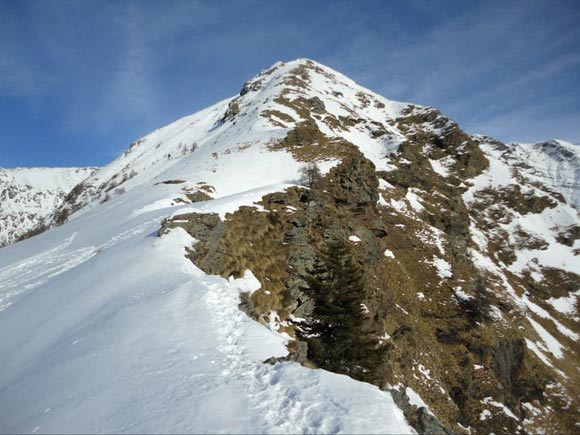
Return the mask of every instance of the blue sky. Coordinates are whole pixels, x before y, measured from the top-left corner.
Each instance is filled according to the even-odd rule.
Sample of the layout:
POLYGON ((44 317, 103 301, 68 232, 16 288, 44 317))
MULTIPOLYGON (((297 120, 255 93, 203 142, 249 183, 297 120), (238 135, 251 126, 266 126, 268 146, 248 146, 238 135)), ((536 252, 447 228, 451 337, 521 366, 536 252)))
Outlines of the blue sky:
POLYGON ((237 93, 244 81, 279 60, 308 57, 336 69, 388 98, 434 106, 453 118, 468 132, 488 134, 502 140, 538 141, 555 137, 580 144, 580 1, 369 1, 229 0, 211 1, 12 1, 0 0, 0 167, 31 166, 85 166, 106 164, 125 150, 132 141, 154 129, 237 93))

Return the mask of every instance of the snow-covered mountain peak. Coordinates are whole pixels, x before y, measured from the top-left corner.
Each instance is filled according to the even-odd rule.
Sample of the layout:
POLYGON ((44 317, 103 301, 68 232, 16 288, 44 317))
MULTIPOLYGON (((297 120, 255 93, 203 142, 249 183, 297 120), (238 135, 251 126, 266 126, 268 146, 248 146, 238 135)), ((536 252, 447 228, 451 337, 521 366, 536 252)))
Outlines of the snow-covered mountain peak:
MULTIPOLYGON (((389 100, 359 85, 349 78, 333 69, 308 59, 298 59, 287 62, 278 62, 245 83, 238 97, 234 98, 233 102, 238 104, 240 111, 245 107, 263 105, 262 112, 269 110, 278 110, 294 118, 301 114, 288 108, 288 103, 300 99, 310 100, 311 109, 316 113, 338 117, 342 116, 346 117, 357 115, 382 123, 389 119, 394 119, 402 115, 402 111, 410 105, 389 100)), ((283 124, 288 123, 284 118, 274 120, 283 124)), ((326 124, 332 129, 332 125, 328 121, 326 124)), ((298 116, 299 120, 305 116, 298 116)))
POLYGON ((563 195, 568 203, 580 211, 580 147, 561 140, 551 140, 530 144, 513 142, 509 144, 509 150, 504 154, 507 160, 521 162, 518 166, 518 171, 530 181, 550 186, 563 195))
MULTIPOLYGON (((306 125, 323 136, 353 143, 380 169, 388 169, 386 156, 397 148, 406 138, 396 125, 396 119, 420 107, 388 100, 358 85, 340 73, 307 59, 300 59, 290 62, 278 62, 245 83, 240 94, 199 112, 176 121, 134 142, 124 154, 86 180, 76 196, 69 201, 67 215, 94 201, 102 201, 143 184, 151 184, 178 179, 187 182, 186 188, 196 190, 200 185, 211 186, 215 198, 263 186, 264 180, 270 180, 270 184, 294 183, 303 161, 287 149, 275 149, 272 145, 282 140, 291 131, 306 125), (239 175, 235 184, 230 183, 233 174, 239 175)), ((320 152, 317 158, 325 171, 338 161, 335 152, 320 152)))
POLYGON ((350 87, 354 88, 359 86, 355 82, 348 77, 336 71, 331 68, 309 59, 303 58, 297 59, 285 62, 280 61, 275 63, 269 68, 263 70, 253 78, 247 81, 242 88, 240 94, 243 95, 250 92, 257 92, 272 84, 277 85, 283 84, 288 85, 297 85, 300 83, 291 79, 300 78, 303 82, 301 87, 307 87, 311 75, 317 75, 333 81, 336 85, 350 87))
POLYGON ((580 159, 580 147, 577 146, 569 142, 557 139, 552 140, 543 142, 539 142, 532 145, 536 149, 540 150, 556 159, 560 160, 573 159, 580 159))
MULTIPOLYGON (((577 265, 580 243, 578 204, 578 151, 560 140, 531 144, 505 144, 488 137, 469 135, 435 108, 390 101, 360 86, 336 71, 305 58, 273 65, 245 83, 237 95, 159 129, 134 142, 122 156, 70 189, 63 206, 51 216, 55 229, 0 250, 0 331, 11 331, 0 343, 0 427, 11 432, 170 432, 412 433, 403 416, 420 433, 572 433, 578 426, 579 275, 577 265), (312 326, 325 324, 329 334, 310 333, 312 326), (311 162, 320 168, 307 179, 311 162)), ((31 184, 36 174, 18 174, 23 184, 31 184)))

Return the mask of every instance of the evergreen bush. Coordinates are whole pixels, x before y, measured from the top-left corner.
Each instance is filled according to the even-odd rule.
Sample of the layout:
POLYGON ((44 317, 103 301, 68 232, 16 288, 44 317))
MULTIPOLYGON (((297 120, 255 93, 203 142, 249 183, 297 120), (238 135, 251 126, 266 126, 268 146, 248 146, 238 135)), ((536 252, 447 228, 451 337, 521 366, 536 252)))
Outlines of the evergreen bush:
POLYGON ((380 340, 363 308, 363 304, 366 294, 361 267, 354 258, 351 245, 344 240, 332 240, 325 248, 306 277, 307 286, 303 290, 314 300, 314 308, 311 316, 298 324, 299 336, 308 342, 308 358, 320 367, 334 372, 346 374, 356 379, 375 383, 379 382, 378 370, 383 362, 387 348, 380 340))

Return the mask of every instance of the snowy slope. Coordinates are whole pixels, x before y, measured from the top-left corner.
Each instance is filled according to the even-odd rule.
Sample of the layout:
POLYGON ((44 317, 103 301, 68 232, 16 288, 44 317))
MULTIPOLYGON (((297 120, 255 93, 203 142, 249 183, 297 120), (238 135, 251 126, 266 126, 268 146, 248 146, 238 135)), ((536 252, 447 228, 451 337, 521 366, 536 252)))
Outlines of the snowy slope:
MULTIPOLYGON (((241 94, 157 130, 133 143, 121 157, 85 178, 57 212, 71 215, 66 223, 43 234, 0 250, 0 413, 0 432, 313 432, 412 433, 389 393, 346 377, 289 363, 262 364, 268 357, 285 355, 287 338, 251 320, 238 309, 240 290, 255 290, 256 281, 248 271, 245 279, 233 280, 207 275, 184 257, 185 249, 197 242, 179 228, 158 239, 161 220, 188 212, 225 214, 295 184, 303 162, 288 149, 272 147, 303 122, 312 122, 330 139, 342 138, 353 144, 385 174, 411 162, 393 157, 399 147, 415 135, 438 138, 457 126, 432 108, 390 101, 363 88, 331 69, 304 59, 290 62, 278 63, 244 84, 241 94)), ((477 222, 472 217, 471 234, 475 246, 470 252, 478 268, 485 269, 507 282, 506 271, 519 277, 533 268, 541 280, 541 265, 575 271, 578 240, 567 248, 555 241, 562 230, 577 224, 578 154, 563 142, 507 146, 482 137, 474 137, 491 166, 471 180, 461 180, 464 204, 474 208, 484 193, 524 183, 523 194, 563 196, 568 201, 537 214, 515 213, 500 227, 514 237, 519 227, 542 238, 549 247, 517 249, 515 261, 507 266, 495 259, 486 246, 495 237, 505 236, 484 225, 493 203, 477 222)), ((428 143, 422 152, 441 151, 428 157, 434 174, 453 183, 453 163, 466 149, 461 143, 455 156, 428 143)), ((405 187, 406 214, 419 222, 425 209, 420 202, 432 193, 405 187)), ((527 346, 550 363, 549 346, 558 355, 558 343, 550 342, 539 323, 531 326, 541 337, 527 346)), ((513 293, 512 298, 524 313, 544 314, 529 296, 513 293)), ((339 162, 339 154, 316 157, 324 174, 339 162)), ((442 280, 453 277, 452 266, 439 258, 433 258, 442 280)), ((396 260, 400 254, 386 249, 384 258, 396 260)), ((396 189, 381 178, 382 189, 396 189)), ((428 382, 436 385, 435 369, 428 382)), ((558 327, 560 316, 548 320, 558 327)), ((568 327, 559 323, 564 335, 568 327)))
MULTIPOLYGON (((577 240, 568 246, 557 241, 558 236, 568 228, 578 224, 579 216, 578 205, 580 181, 580 152, 573 145, 558 141, 534 144, 525 144, 513 143, 508 147, 495 141, 481 137, 480 145, 490 163, 489 169, 479 176, 471 180, 472 186, 463 196, 468 205, 477 202, 478 193, 493 189, 500 190, 516 186, 524 197, 549 197, 554 193, 562 195, 567 201, 557 202, 558 196, 554 197, 552 207, 547 207, 539 213, 520 213, 510 210, 512 214, 509 219, 490 219, 508 235, 511 246, 518 246, 516 233, 522 230, 546 244, 534 249, 525 248, 516 250, 517 260, 508 267, 511 272, 521 275, 524 270, 530 270, 534 279, 540 282, 543 278, 540 272, 536 270, 538 266, 559 268, 574 273, 578 271, 577 249, 580 244, 577 240)), ((501 206, 497 203, 489 206, 487 212, 501 206)))
MULTIPOLYGON (((480 145, 490 163, 489 169, 471 181, 471 186, 463 196, 467 205, 471 207, 486 203, 485 211, 472 221, 471 230, 476 247, 471 252, 478 267, 498 277, 507 296, 526 317, 538 339, 531 337, 527 340, 527 346, 549 367, 556 368, 563 357, 563 350, 574 355, 576 343, 580 339, 580 335, 562 323, 578 320, 575 306, 580 292, 575 289, 567 296, 552 298, 547 302, 541 298, 535 299, 529 291, 518 292, 507 278, 511 276, 527 279, 534 284, 550 286, 550 272, 554 270, 575 274, 579 272, 578 252, 580 240, 572 239, 567 243, 562 242, 561 237, 579 226, 578 191, 580 184, 580 152, 574 145, 559 141, 530 144, 513 143, 506 146, 492 139, 479 136, 480 145), (499 201, 486 204, 487 192, 502 192, 516 185, 523 198, 547 198, 551 203, 539 212, 524 212, 499 201), (498 242, 512 250, 514 258, 504 261, 489 252, 489 247, 498 242), (545 322, 558 332, 552 336, 537 321, 545 322), (566 346, 571 341, 575 344, 566 346)), ((516 195, 511 198, 517 203, 516 195)))
MULTIPOLYGON (((84 183, 85 191, 69 205, 73 211, 96 200, 100 201, 141 184, 169 180, 185 180, 192 189, 202 182, 215 188, 215 197, 224 196, 269 184, 295 182, 300 164, 286 151, 270 151, 268 145, 286 135, 288 131, 304 120, 300 113, 280 101, 281 97, 290 102, 313 99, 320 99, 328 115, 337 119, 342 116, 357 120, 349 129, 337 128, 321 117, 315 120, 321 131, 331 137, 342 137, 355 143, 378 168, 388 168, 385 158, 406 137, 391 123, 409 105, 388 100, 369 91, 331 69, 304 59, 294 61, 276 64, 246 83, 240 95, 224 101, 193 115, 185 117, 138 140, 120 157, 91 176, 84 183), (300 82, 294 79, 301 76, 304 65, 308 66, 308 80, 300 82), (382 131, 374 137, 369 134, 378 129, 382 131)), ((331 158, 322 168, 327 170, 334 164, 331 158)))
MULTIPOLYGON (((215 212, 221 215, 258 200, 266 193, 280 190, 297 181, 300 164, 286 151, 271 151, 267 145, 284 136, 300 119, 281 127, 260 114, 265 110, 289 110, 271 100, 289 87, 283 83, 288 73, 306 61, 283 63, 256 78, 255 88, 236 98, 239 112, 228 119, 225 115, 233 105, 226 101, 160 129, 133 144, 126 153, 85 180, 82 191, 64 206, 77 211, 63 226, 0 250, 0 405, 0 432, 285 432, 408 433, 413 432, 389 394, 373 386, 321 370, 311 370, 294 363, 262 364, 266 358, 286 355, 287 338, 255 322, 239 311, 239 291, 253 285, 253 279, 232 281, 204 274, 184 257, 185 249, 196 242, 179 228, 157 239, 161 219, 183 211, 215 212), (202 189, 217 199, 191 204, 186 194, 202 189)), ((330 87, 355 95, 361 88, 337 74, 338 84, 323 85, 317 90, 296 89, 295 93, 310 92, 309 97, 318 95, 339 114, 353 109, 334 105, 330 87)), ((372 109, 361 109, 360 117, 386 117, 372 109)), ((372 153, 384 146, 379 140, 363 144, 372 153)), ((325 69, 317 81, 335 72, 325 69)), ((326 170, 336 163, 330 160, 322 165, 326 170)), ((395 112, 400 104, 385 102, 395 112)))
MULTIPOLYGON (((294 363, 262 364, 267 357, 284 355, 286 338, 253 321, 238 310, 239 288, 247 288, 253 282, 233 281, 206 275, 184 258, 184 248, 195 242, 180 228, 161 238, 156 237, 161 219, 180 208, 152 206, 176 195, 177 185, 142 186, 95 208, 61 227, 0 250, 0 366, 0 431, 4 433, 25 432, 150 432, 225 432, 234 433, 283 432, 408 433, 412 431, 387 392, 349 378, 320 370, 309 370, 294 363)), ((234 210, 240 203, 249 203, 262 197, 263 191, 216 201, 216 211, 234 210)), ((199 204, 200 210, 211 210, 213 201, 199 204)))
POLYGON ((0 247, 13 242, 21 235, 32 229, 51 213, 60 207, 65 197, 72 189, 76 185, 94 172, 94 168, 26 168, 6 169, 0 168, 0 247))

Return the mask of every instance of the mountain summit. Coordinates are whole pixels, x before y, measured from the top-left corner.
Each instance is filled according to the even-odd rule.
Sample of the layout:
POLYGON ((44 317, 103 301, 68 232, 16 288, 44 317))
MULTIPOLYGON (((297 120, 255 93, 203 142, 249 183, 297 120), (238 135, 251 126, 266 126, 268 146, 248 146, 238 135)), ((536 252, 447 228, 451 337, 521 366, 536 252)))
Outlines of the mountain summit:
POLYGON ((240 94, 162 128, 134 142, 123 155, 81 181, 35 230, 41 234, 0 250, 0 331, 12 331, 0 340, 0 428, 7 432, 206 432, 489 433, 573 433, 580 423, 578 361, 580 277, 578 273, 580 154, 575 146, 559 141, 530 144, 505 144, 487 136, 471 135, 434 108, 387 100, 337 72, 309 59, 278 63, 243 84, 240 94))
MULTIPOLYGON (((328 68, 309 60, 302 59, 286 63, 277 63, 244 84, 240 94, 193 115, 181 119, 133 143, 127 152, 83 183, 86 187, 70 205, 75 209, 95 199, 103 199, 106 192, 113 194, 112 189, 122 186, 129 189, 169 171, 176 177, 185 172, 187 182, 202 182, 214 186, 217 195, 222 196, 263 186, 264 182, 272 184, 296 181, 296 176, 300 161, 286 152, 267 152, 270 144, 286 136, 287 132, 305 123, 303 132, 314 125, 325 135, 342 137, 347 140, 358 140, 365 155, 379 165, 384 164, 381 157, 394 150, 404 138, 397 128, 390 125, 406 109, 410 112, 409 105, 387 100, 359 86, 344 76, 328 68), (266 162, 255 161, 261 154, 266 162)), ((328 161, 334 158, 332 151, 328 150, 328 161)))

